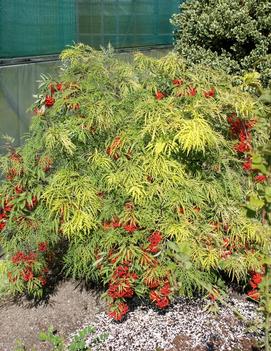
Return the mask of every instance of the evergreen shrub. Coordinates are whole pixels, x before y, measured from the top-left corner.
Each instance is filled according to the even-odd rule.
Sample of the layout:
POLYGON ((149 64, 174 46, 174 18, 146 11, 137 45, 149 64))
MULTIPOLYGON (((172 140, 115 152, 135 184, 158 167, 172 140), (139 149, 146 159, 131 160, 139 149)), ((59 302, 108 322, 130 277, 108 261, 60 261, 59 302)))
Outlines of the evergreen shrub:
POLYGON ((101 283, 105 286, 111 316, 120 321, 128 310, 127 300, 133 296, 148 297, 159 308, 166 308, 174 296, 191 296, 196 293, 204 293, 214 300, 224 281, 234 280, 244 287, 249 277, 249 272, 262 270, 261 261, 270 238, 270 227, 263 227, 254 202, 255 217, 251 219, 247 215, 246 208, 242 207, 251 191, 266 181, 258 170, 254 175, 260 177, 253 181, 246 174, 250 164, 249 154, 254 147, 260 147, 268 138, 268 121, 263 105, 240 87, 232 86, 230 76, 198 65, 192 69, 173 52, 158 60, 137 53, 132 63, 127 63, 114 56, 113 50, 97 51, 79 44, 61 53, 63 67, 59 82, 43 77, 33 110, 34 114, 31 129, 23 147, 14 149, 7 139, 7 155, 1 158, 2 171, 5 178, 0 189, 2 195, 1 226, 1 243, 6 253, 6 263, 2 271, 8 276, 10 291, 40 296, 54 273, 55 262, 63 262, 63 274, 79 279, 101 283))
POLYGON ((176 28, 175 35, 177 51, 191 63, 203 63, 214 68, 222 68, 228 73, 241 74, 249 70, 256 70, 262 74, 262 80, 266 85, 271 78, 271 4, 269 0, 191 0, 187 0, 180 6, 180 13, 173 15, 172 22, 176 28))

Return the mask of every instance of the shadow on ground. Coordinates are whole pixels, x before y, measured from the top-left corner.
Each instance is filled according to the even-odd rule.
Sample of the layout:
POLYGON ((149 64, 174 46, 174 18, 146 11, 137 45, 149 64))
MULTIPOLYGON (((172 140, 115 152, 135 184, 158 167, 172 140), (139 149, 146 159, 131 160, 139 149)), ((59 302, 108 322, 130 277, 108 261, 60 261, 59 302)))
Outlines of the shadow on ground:
POLYGON ((52 292, 45 300, 37 301, 30 300, 25 297, 15 299, 6 299, 0 302, 0 351, 14 351, 16 344, 16 340, 20 340, 25 346, 27 350, 45 351, 50 350, 49 346, 45 343, 38 341, 38 335, 41 330, 47 330, 50 325, 54 327, 58 334, 67 337, 84 323, 84 319, 90 320, 100 311, 104 310, 104 306, 100 298, 100 293, 98 290, 90 289, 72 281, 63 281, 58 283, 52 292))

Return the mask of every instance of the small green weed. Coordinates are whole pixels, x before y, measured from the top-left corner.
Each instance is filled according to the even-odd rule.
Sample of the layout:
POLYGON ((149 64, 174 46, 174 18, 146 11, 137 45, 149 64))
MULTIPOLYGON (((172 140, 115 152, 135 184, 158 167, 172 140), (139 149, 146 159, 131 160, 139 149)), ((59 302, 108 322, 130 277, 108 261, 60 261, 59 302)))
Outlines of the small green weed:
MULTIPOLYGON (((41 331, 39 334, 39 339, 40 341, 49 343, 51 347, 52 347, 50 351, 91 351, 91 348, 86 346, 86 339, 90 333, 95 333, 95 328, 88 326, 79 331, 72 339, 71 343, 67 344, 62 336, 58 335, 55 329, 51 325, 47 331, 41 331)), ((95 339, 91 342, 96 345, 101 342, 104 342, 109 335, 105 333, 93 338, 95 339)), ((16 347, 13 351, 38 351, 35 349, 28 350, 22 341, 18 341, 16 347)))

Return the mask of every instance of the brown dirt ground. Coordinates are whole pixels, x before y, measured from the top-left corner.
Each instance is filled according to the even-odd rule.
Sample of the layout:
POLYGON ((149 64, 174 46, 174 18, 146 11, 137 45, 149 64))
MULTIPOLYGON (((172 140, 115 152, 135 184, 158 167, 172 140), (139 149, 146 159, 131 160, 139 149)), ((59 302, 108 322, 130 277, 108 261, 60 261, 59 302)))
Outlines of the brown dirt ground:
MULTIPOLYGON (((15 301, 10 299, 0 300, 0 351, 15 351, 16 347, 16 341, 20 340, 25 347, 27 351, 51 351, 51 347, 46 343, 39 341, 38 335, 41 330, 46 330, 52 325, 57 334, 66 338, 72 333, 79 329, 86 320, 90 325, 92 320, 94 320, 95 314, 106 309, 100 298, 100 293, 92 288, 88 290, 83 287, 78 286, 78 282, 65 281, 58 284, 49 298, 47 302, 36 304, 24 298, 15 301)), ((220 351, 219 341, 210 342, 206 347, 191 348, 191 343, 188 337, 184 335, 178 335, 174 341, 174 347, 166 351, 220 351)), ((245 339, 241 341, 241 349, 235 351, 258 351, 252 339, 245 339)))
POLYGON ((16 344, 16 340, 20 340, 28 350, 46 351, 51 349, 48 345, 38 340, 38 335, 41 330, 46 330, 52 325, 59 335, 66 337, 80 327, 86 318, 91 320, 91 316, 104 309, 104 307, 99 297, 99 293, 92 290, 88 291, 85 289, 77 287, 78 283, 67 281, 59 284, 47 302, 34 305, 32 301, 28 301, 24 298, 16 301, 7 299, 0 302, 0 351, 14 351, 16 344))
MULTIPOLYGON (((219 341, 218 343, 214 342, 210 342, 206 347, 202 346, 202 347, 191 348, 191 344, 190 339, 186 336, 182 335, 178 335, 173 341, 174 347, 166 351, 219 351, 221 348, 219 344, 219 341)), ((235 350, 237 351, 259 351, 254 341, 250 339, 244 339, 240 341, 241 347, 235 350)))

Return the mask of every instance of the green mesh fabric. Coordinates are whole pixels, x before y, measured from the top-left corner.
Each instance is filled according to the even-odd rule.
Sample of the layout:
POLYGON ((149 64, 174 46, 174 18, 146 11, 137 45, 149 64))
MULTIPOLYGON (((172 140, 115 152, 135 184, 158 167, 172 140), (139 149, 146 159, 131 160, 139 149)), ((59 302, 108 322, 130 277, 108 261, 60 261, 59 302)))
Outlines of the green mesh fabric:
POLYGON ((178 10, 178 5, 184 0, 45 0, 0 0, 0 58, 35 56, 59 53, 65 46, 77 41, 97 47, 105 46, 110 42, 115 48, 143 46, 168 45, 172 43, 172 27, 169 20, 173 13, 178 10))
POLYGON ((74 0, 0 0, 0 58, 53 54, 58 53, 68 44, 71 44, 76 38, 76 4, 74 0))
POLYGON ((116 48, 127 47, 161 45, 167 45, 172 43, 172 29, 169 20, 173 13, 177 11, 181 0, 78 0, 78 9, 79 41, 98 47, 101 45, 106 46, 109 42, 116 48))

